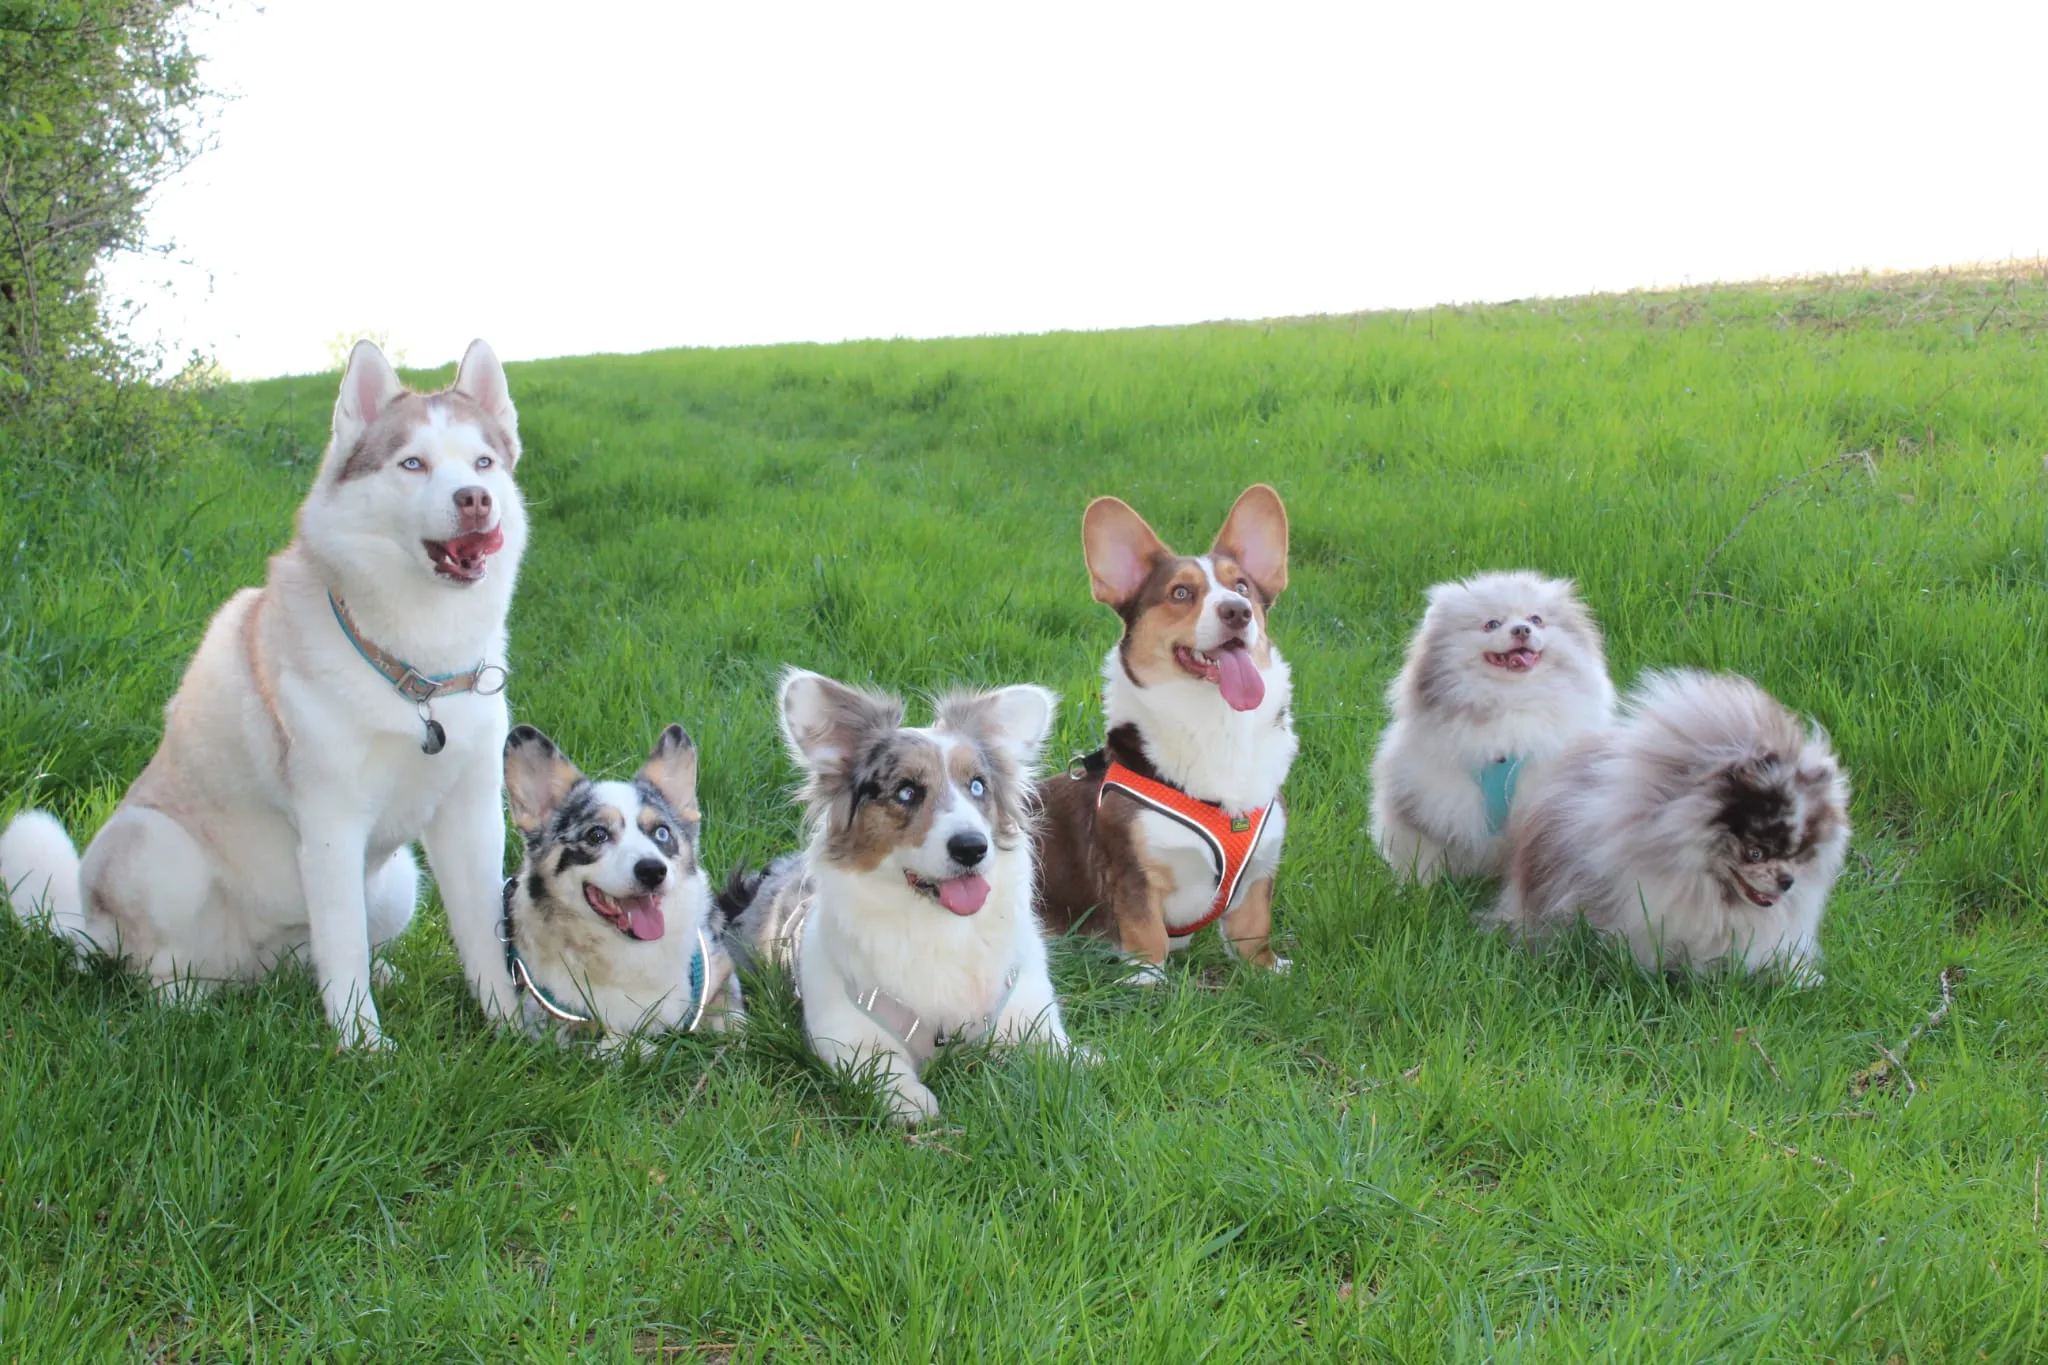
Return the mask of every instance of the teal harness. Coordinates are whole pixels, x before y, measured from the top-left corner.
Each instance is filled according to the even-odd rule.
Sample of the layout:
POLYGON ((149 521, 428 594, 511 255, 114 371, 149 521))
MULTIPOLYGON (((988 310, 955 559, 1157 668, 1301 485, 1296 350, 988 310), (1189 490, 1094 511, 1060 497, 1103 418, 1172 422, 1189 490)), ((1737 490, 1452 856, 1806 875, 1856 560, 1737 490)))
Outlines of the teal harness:
MULTIPOLYGON (((577 1026, 597 1023, 593 1016, 575 1012, 557 1002, 530 972, 517 951, 512 924, 512 909, 517 877, 508 877, 504 884, 500 938, 504 945, 507 970, 517 988, 522 989, 549 1015, 561 1022, 577 1026)), ((706 948, 703 931, 699 928, 697 946, 690 961, 688 975, 691 992, 691 1004, 686 1031, 693 1031, 701 1020, 705 1007, 706 948)))
POLYGON ((1518 776, 1524 762, 1521 756, 1510 756, 1482 765, 1475 774, 1485 802, 1488 834, 1497 836, 1505 831, 1518 776))

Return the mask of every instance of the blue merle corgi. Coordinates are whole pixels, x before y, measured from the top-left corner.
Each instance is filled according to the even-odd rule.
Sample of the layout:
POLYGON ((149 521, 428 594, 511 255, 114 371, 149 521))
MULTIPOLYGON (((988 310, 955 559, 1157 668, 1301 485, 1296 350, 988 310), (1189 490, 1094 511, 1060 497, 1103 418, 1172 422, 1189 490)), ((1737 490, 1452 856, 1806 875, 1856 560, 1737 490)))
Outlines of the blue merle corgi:
POLYGON ((523 864, 505 886, 501 936, 522 1019, 532 1033, 560 1029, 597 1034, 608 1049, 673 1030, 723 1029, 740 1015, 739 980, 711 917, 711 889, 698 857, 697 751, 681 725, 669 725, 639 772, 629 781, 595 781, 587 777, 536 727, 521 724, 509 733, 504 753, 505 785, 512 817, 524 840, 523 864))

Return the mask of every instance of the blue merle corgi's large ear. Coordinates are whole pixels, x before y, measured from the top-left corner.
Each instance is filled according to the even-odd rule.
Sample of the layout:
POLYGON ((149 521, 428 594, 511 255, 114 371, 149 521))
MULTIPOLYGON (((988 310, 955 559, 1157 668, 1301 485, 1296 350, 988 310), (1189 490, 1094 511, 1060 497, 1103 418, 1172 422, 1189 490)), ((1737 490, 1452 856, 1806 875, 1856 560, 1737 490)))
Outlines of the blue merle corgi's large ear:
POLYGON ((537 838, 550 817, 584 776, 557 748, 545 734, 533 726, 521 724, 509 732, 504 751, 505 792, 514 824, 529 842, 537 838))
POLYGON ((697 796, 698 754, 693 742, 681 724, 671 724, 665 730, 637 777, 653 785, 678 818, 691 825, 698 824, 700 817, 697 796))

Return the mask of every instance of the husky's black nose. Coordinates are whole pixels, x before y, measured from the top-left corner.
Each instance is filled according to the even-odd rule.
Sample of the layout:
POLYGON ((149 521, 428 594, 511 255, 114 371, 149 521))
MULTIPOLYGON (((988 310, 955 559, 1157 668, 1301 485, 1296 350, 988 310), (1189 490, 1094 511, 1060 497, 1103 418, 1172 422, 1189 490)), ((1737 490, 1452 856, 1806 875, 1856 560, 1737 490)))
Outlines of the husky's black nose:
POLYGON ((1226 628, 1241 632, 1251 621, 1252 614, 1250 604, 1242 599, 1231 597, 1219 603, 1217 610, 1219 620, 1226 628))
POLYGON ((948 853, 957 865, 963 868, 973 868, 981 862, 988 850, 988 839, 979 833, 960 833, 949 838, 947 845, 948 853))
POLYGON ((466 486, 455 491, 452 496, 456 506, 462 529, 465 533, 484 531, 489 529, 493 504, 491 494, 483 486, 466 486))
POLYGON ((636 862, 634 870, 636 879, 645 887, 651 889, 660 886, 667 874, 667 864, 660 859, 644 858, 636 862))
POLYGON ((1777 876, 1776 880, 1780 891, 1789 891, 1795 883, 1795 877, 1788 872, 1781 872, 1777 876))

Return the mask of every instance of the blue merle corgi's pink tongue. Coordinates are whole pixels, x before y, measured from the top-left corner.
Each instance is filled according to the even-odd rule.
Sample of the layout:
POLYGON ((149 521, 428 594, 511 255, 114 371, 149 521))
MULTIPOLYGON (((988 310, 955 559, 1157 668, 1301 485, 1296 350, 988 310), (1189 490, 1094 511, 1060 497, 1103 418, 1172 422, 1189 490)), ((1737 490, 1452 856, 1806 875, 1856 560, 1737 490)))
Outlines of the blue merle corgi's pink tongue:
POLYGON ((620 897, 618 903, 627 915, 627 933, 636 940, 649 941, 661 939, 665 932, 665 919, 659 895, 620 897))
POLYGON ((1217 671, 1217 682, 1225 702, 1238 712, 1254 710, 1263 702, 1265 691, 1264 681, 1244 644, 1231 644, 1211 652, 1217 671))
POLYGON ((938 897, 942 905, 957 916, 969 916, 978 912, 985 902, 990 890, 988 882, 978 875, 969 875, 938 882, 938 897))

